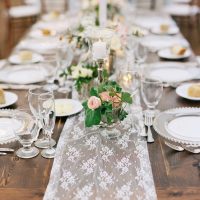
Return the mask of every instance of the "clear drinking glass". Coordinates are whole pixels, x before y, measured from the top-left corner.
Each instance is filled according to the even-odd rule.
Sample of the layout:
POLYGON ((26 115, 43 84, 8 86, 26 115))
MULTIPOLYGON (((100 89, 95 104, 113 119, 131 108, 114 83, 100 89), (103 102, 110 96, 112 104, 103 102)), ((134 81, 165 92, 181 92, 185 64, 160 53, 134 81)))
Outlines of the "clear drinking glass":
MULTIPOLYGON (((28 100, 30 109, 35 119, 36 123, 39 128, 38 133, 42 128, 42 126, 40 121, 39 108, 39 96, 42 94, 47 94, 52 93, 51 91, 47 91, 42 88, 44 87, 38 87, 40 88, 31 89, 29 90, 28 95, 28 100)), ((39 148, 48 148, 49 144, 49 139, 48 141, 47 133, 43 130, 42 138, 38 139, 35 143, 35 146, 39 148)), ((51 139, 51 144, 53 147, 56 143, 55 140, 51 139)))
POLYGON ((143 75, 143 69, 141 65, 142 64, 146 61, 147 57, 147 48, 141 44, 139 43, 138 43, 135 48, 134 51, 134 56, 136 65, 136 69, 140 76, 142 77, 143 75))
POLYGON ((13 112, 13 119, 15 122, 13 123, 19 123, 21 124, 19 127, 14 130, 15 134, 19 141, 19 142, 24 146, 16 151, 16 155, 21 158, 32 158, 38 155, 39 154, 39 150, 35 147, 31 147, 32 144, 34 140, 36 140, 38 136, 38 128, 34 121, 33 117, 26 111, 22 110, 17 110, 13 112))
POLYGON ((146 47, 139 43, 138 43, 135 49, 134 53, 135 59, 138 64, 140 64, 144 63, 147 58, 147 48, 146 47))
POLYGON ((157 80, 155 80, 147 78, 143 78, 141 81, 141 94, 144 102, 150 111, 151 110, 155 115, 155 109, 161 99, 163 91, 163 83, 161 81, 157 80))
POLYGON ((59 88, 58 91, 62 91, 61 92, 66 90, 67 86, 66 87, 66 82, 65 77, 60 77, 60 73, 61 74, 63 70, 67 69, 71 64, 73 60, 74 55, 73 52, 72 47, 68 44, 66 44, 62 42, 61 43, 57 49, 57 53, 56 56, 58 69, 57 71, 59 84, 59 88))
POLYGON ((49 59, 43 62, 43 66, 44 65, 49 68, 50 74, 49 72, 49 76, 48 76, 46 81, 47 83, 48 84, 44 85, 45 90, 49 91, 53 90, 57 90, 58 89, 58 85, 56 84, 55 83, 56 79, 57 81, 59 77, 58 76, 59 67, 57 59, 57 57, 55 57, 50 59, 49 59))
POLYGON ((135 71, 127 70, 120 70, 118 76, 118 81, 120 85, 125 91, 129 92, 133 95, 135 94, 139 86, 139 79, 138 75, 135 71))
POLYGON ((55 104, 53 92, 51 93, 45 94, 41 94, 39 97, 39 111, 40 121, 42 125, 43 130, 44 129, 48 136, 49 144, 48 148, 43 150, 41 153, 41 155, 45 158, 54 158, 55 154, 55 148, 52 147, 51 140, 51 135, 52 135, 55 124, 55 104))

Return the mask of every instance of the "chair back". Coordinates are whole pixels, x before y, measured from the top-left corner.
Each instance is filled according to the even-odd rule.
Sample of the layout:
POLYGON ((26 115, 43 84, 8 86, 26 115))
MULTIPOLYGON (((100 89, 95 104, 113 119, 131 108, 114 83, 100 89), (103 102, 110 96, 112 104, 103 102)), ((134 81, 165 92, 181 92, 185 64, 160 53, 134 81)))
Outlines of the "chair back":
POLYGON ((42 11, 43 13, 47 13, 52 11, 65 12, 67 9, 67 0, 41 0, 42 11))

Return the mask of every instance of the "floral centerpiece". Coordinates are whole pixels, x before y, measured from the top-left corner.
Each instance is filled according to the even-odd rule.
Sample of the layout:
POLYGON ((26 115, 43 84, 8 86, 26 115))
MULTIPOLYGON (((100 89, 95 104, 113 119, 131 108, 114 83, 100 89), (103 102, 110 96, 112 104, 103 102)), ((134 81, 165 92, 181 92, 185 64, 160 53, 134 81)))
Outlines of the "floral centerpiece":
POLYGON ((85 63, 80 63, 77 65, 73 65, 66 69, 61 75, 62 76, 71 76, 71 78, 75 80, 75 86, 78 92, 80 92, 84 85, 88 85, 98 76, 97 65, 96 65, 89 63, 83 64, 85 63))
POLYGON ((112 124, 122 120, 125 119, 128 114, 125 110, 126 103, 127 104, 131 104, 132 102, 132 98, 130 94, 126 92, 123 92, 121 87, 114 81, 105 81, 98 86, 91 89, 90 94, 91 95, 89 99, 83 103, 83 105, 85 112, 85 123, 86 127, 90 127, 94 125, 102 125, 100 124, 112 125, 112 124))

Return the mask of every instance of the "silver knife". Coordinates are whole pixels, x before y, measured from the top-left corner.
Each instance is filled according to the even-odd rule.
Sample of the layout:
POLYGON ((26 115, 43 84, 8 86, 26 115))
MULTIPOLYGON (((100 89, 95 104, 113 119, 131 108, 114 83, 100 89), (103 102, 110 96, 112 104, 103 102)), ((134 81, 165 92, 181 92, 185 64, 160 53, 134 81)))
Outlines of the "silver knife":
POLYGON ((8 148, 0 148, 0 152, 14 152, 14 149, 8 148))
POLYGON ((0 152, 0 156, 3 156, 8 154, 4 152, 0 152))

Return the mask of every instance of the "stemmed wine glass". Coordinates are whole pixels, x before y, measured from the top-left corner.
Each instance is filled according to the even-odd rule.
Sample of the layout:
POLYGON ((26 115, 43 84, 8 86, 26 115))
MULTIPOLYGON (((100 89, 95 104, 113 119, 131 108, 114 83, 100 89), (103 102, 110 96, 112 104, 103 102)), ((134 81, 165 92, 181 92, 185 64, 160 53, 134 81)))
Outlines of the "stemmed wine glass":
POLYGON ((143 73, 141 68, 141 64, 144 63, 147 58, 147 48, 144 46, 139 42, 136 46, 134 50, 134 56, 135 62, 137 66, 138 69, 137 70, 140 75, 141 77, 143 73))
POLYGON ((35 147, 31 147, 32 144, 34 140, 36 140, 38 136, 38 130, 37 126, 34 122, 34 121, 33 117, 29 114, 27 110, 17 110, 13 112, 13 123, 20 124, 20 126, 16 126, 16 127, 14 130, 15 134, 19 141, 19 142, 24 146, 16 151, 16 155, 21 158, 32 158, 38 155, 39 154, 39 150, 35 147))
MULTIPOLYGON (((28 100, 30 109, 35 119, 37 125, 39 129, 38 128, 38 133, 42 128, 42 126, 40 121, 39 108, 39 96, 42 94, 51 94, 51 92, 49 91, 44 90, 43 87, 38 87, 40 88, 31 89, 29 90, 28 95, 28 100)), ((43 129, 43 131, 42 138, 38 139, 35 143, 35 147, 36 146, 39 148, 48 148, 49 144, 49 142, 47 136, 47 135, 43 129)), ((56 143, 55 140, 51 139, 51 144, 53 147, 56 143)))
POLYGON ((163 91, 163 83, 161 81, 152 79, 150 78, 146 78, 144 77, 141 81, 141 94, 144 101, 149 111, 151 111, 154 115, 156 114, 156 110, 155 109, 161 99, 163 91))
POLYGON ((58 91, 64 91, 66 90, 65 83, 65 78, 59 76, 62 72, 63 71, 71 65, 72 61, 74 56, 72 48, 70 45, 71 44, 67 44, 62 41, 61 42, 61 43, 57 49, 56 58, 57 62, 57 66, 58 70, 57 71, 59 84, 59 88, 58 91))
POLYGON ((48 148, 43 150, 41 153, 41 155, 45 158, 54 158, 55 154, 55 148, 52 147, 51 138, 55 124, 55 104, 53 92, 50 93, 42 94, 39 96, 39 112, 40 120, 42 127, 45 131, 47 134, 49 142, 48 148))

